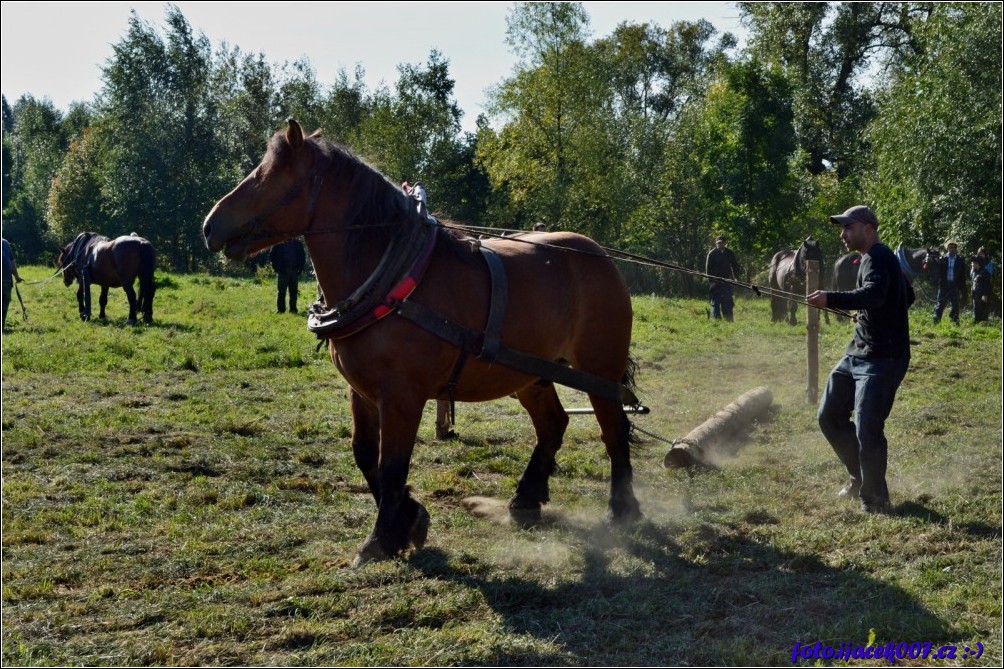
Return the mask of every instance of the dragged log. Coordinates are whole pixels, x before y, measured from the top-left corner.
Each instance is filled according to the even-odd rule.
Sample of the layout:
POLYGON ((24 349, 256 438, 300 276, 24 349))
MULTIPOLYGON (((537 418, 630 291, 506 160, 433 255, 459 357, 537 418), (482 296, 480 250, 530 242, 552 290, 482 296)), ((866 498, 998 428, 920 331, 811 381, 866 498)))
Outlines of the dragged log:
POLYGON ((665 468, 686 467, 698 464, 712 464, 715 452, 730 442, 746 429, 756 420, 766 414, 772 403, 772 393, 765 387, 758 387, 743 394, 735 401, 693 430, 686 436, 676 441, 665 457, 664 464, 665 468))

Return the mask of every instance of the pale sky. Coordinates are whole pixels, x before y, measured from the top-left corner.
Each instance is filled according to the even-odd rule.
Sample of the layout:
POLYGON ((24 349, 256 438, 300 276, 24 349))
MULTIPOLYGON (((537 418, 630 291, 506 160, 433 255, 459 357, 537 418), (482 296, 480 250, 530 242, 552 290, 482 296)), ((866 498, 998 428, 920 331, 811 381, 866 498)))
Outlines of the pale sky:
MULTIPOLYGON (((425 64, 431 49, 437 48, 450 63, 449 72, 456 81, 455 96, 464 113, 463 128, 473 130, 476 117, 482 112, 486 91, 511 73, 515 60, 504 41, 509 2, 194 2, 182 0, 175 2, 196 33, 204 32, 215 50, 224 42, 247 53, 263 53, 270 63, 292 62, 305 56, 311 62, 321 86, 331 85, 340 67, 352 74, 357 63, 364 67, 366 87, 371 91, 382 81, 391 86, 397 79, 399 63, 425 64)), ((64 112, 72 101, 92 101, 101 87, 101 68, 112 55, 112 46, 124 37, 131 9, 163 34, 167 2, 25 2, 3 1, 0 5, 0 88, 11 106, 24 93, 49 100, 64 112)), ((584 2, 594 38, 608 35, 620 21, 651 22, 667 27, 674 21, 707 19, 721 32, 729 31, 743 39, 738 10, 729 2, 624 2, 584 2)))

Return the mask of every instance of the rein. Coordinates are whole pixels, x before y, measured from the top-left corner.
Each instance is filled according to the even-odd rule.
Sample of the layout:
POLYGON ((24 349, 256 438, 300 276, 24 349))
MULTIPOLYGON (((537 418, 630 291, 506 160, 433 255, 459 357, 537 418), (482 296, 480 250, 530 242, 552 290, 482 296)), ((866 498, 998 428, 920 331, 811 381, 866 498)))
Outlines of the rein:
POLYGON ((62 275, 69 267, 75 264, 72 260, 65 265, 60 267, 54 274, 43 280, 32 282, 23 282, 24 286, 44 285, 50 282, 58 276, 62 275))

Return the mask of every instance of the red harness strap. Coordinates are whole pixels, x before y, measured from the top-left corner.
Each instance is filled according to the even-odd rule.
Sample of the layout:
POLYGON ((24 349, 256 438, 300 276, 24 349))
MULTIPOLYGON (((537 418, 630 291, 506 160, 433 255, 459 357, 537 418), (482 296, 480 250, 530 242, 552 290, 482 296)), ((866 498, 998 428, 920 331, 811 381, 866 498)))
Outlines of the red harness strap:
MULTIPOLYGON (((413 261, 403 276, 384 296, 367 299, 355 309, 349 309, 348 313, 343 313, 336 309, 327 310, 320 304, 312 305, 307 327, 322 339, 343 339, 355 334, 397 310, 399 303, 411 295, 417 287, 427 269, 433 253, 438 235, 438 227, 428 225, 424 230, 425 238, 413 261)), ((404 254, 409 253, 405 247, 404 254)))

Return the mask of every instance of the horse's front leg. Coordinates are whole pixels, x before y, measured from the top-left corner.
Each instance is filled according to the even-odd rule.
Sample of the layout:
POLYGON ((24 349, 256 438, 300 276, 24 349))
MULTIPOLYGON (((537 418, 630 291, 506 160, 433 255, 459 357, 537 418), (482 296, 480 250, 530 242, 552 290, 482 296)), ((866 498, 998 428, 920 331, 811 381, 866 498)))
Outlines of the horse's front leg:
POLYGON ((517 398, 530 416, 535 430, 537 442, 527 466, 518 483, 516 492, 508 505, 510 516, 519 524, 531 524, 540 520, 541 506, 549 501, 549 479, 556 467, 556 453, 560 449, 569 419, 558 397, 553 384, 541 385, 533 384, 517 393, 517 398))
POLYGON ((352 416, 352 446, 354 458, 368 485, 378 507, 381 499, 378 473, 380 432, 379 425, 379 413, 376 406, 353 389, 349 390, 350 405, 352 416))
POLYGON ((108 300, 108 287, 102 285, 100 289, 99 300, 99 318, 105 321, 106 317, 106 308, 108 300))
MULTIPOLYGON (((137 322, 137 312, 138 306, 137 297, 134 289, 131 284, 123 284, 123 289, 126 294, 129 304, 129 317, 127 323, 134 326, 137 322)), ((106 293, 107 289, 103 289, 103 297, 106 293)))
POLYGON ((89 321, 91 314, 91 298, 89 285, 88 285, 83 281, 78 281, 78 287, 77 294, 79 315, 82 321, 89 321))
MULTIPOLYGON (((379 460, 376 468, 375 485, 370 474, 367 478, 378 504, 378 513, 375 528, 359 550, 353 566, 398 555, 411 544, 420 549, 425 544, 429 523, 429 515, 425 508, 412 498, 406 484, 410 465, 410 460, 424 405, 424 399, 416 396, 383 397, 377 404, 379 425, 379 460)), ((354 450, 361 469, 365 466, 372 472, 372 454, 368 454, 361 440, 358 452, 354 441, 354 450)))

